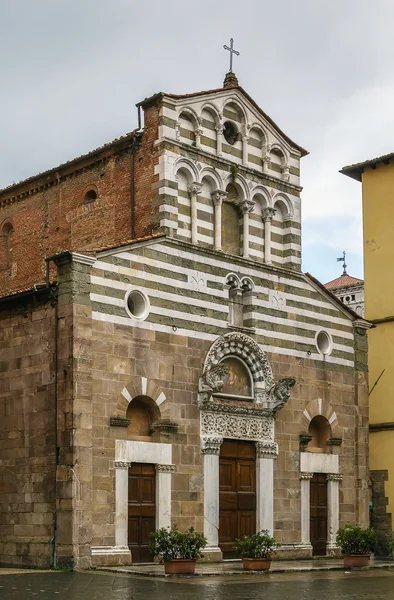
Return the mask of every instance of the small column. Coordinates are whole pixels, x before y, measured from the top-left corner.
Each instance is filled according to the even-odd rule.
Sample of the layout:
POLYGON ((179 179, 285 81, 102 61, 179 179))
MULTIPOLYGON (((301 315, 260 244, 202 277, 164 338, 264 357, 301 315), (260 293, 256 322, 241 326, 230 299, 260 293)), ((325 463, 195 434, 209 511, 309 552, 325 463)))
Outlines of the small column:
POLYGON ((219 460, 220 448, 223 438, 214 436, 216 437, 202 437, 201 442, 202 446, 201 451, 204 457, 204 534, 207 540, 207 546, 204 552, 209 553, 221 554, 221 550, 218 546, 219 536, 219 460))
POLYGON ((248 164, 248 148, 249 136, 245 134, 245 135, 242 136, 242 164, 245 166, 249 165, 248 164))
POLYGON ((310 546, 310 481, 313 477, 313 473, 307 473, 303 472, 300 474, 301 486, 301 542, 306 545, 310 546))
POLYGON ((201 145, 201 137, 203 134, 203 129, 199 127, 194 131, 195 137, 195 145, 197 149, 199 149, 201 145))
POLYGON ((129 462, 115 462, 115 546, 128 546, 128 474, 129 462))
POLYGON ((336 537, 339 526, 339 483, 342 479, 342 475, 338 474, 327 474, 327 507, 328 513, 327 526, 328 530, 327 535, 327 554, 335 554, 338 548, 336 542, 336 537))
POLYGON ((269 167, 270 159, 268 155, 264 155, 266 156, 263 156, 262 161, 263 169, 263 173, 268 173, 269 167))
POLYGON ((227 198, 227 192, 219 190, 217 190, 212 193, 212 198, 214 205, 214 246, 215 250, 221 250, 221 210, 222 202, 227 198))
POLYGON ((217 137, 217 156, 221 156, 222 154, 222 150, 223 130, 223 125, 219 125, 214 129, 216 129, 217 137))
POLYGON ((190 195, 191 199, 191 240, 193 244, 197 244, 197 197, 201 192, 203 186, 200 183, 194 182, 188 186, 188 191, 190 195))
POLYGON ((156 529, 164 527, 167 528, 171 526, 171 477, 175 470, 175 465, 167 464, 156 464, 156 529))
POLYGON ((244 200, 240 205, 241 210, 243 214, 243 249, 242 256, 247 259, 249 255, 249 214, 253 211, 255 204, 254 202, 249 200, 244 200))
POLYGON ((272 537, 274 526, 274 462, 278 453, 278 448, 276 443, 256 442, 256 496, 257 500, 256 523, 256 528, 257 532, 263 529, 267 529, 272 537))
POLYGON ((267 264, 272 264, 271 255, 271 223, 276 212, 276 209, 268 207, 263 210, 262 215, 262 219, 264 223, 264 262, 267 264))

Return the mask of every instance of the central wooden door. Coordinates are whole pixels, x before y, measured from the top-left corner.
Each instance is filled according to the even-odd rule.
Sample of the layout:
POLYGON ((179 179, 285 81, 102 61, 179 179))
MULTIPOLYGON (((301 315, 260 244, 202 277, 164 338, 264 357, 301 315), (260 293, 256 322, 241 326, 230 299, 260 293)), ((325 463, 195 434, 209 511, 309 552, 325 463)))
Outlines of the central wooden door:
POLYGON ((128 491, 128 544, 131 551, 133 563, 140 562, 151 562, 152 558, 149 552, 150 533, 155 530, 155 515, 156 511, 155 498, 155 466, 148 464, 140 464, 136 463, 129 466, 128 491))
POLYGON ((223 553, 224 558, 231 558, 236 556, 233 549, 235 539, 246 535, 254 534, 256 530, 256 454, 254 442, 247 442, 232 440, 224 440, 221 446, 219 465, 219 545, 223 553))
POLYGON ((327 479, 325 474, 315 473, 310 482, 310 539, 313 549, 313 555, 318 556, 322 556, 326 555, 327 534, 327 479))

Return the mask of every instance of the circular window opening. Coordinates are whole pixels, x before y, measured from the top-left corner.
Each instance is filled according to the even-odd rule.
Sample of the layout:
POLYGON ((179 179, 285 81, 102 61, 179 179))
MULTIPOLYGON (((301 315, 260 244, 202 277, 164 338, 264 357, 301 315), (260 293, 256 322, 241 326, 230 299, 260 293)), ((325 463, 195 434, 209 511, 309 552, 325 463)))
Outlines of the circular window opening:
POLYGON ((316 345, 318 350, 321 354, 326 355, 330 353, 331 351, 331 339, 328 333, 324 331, 320 331, 317 336, 316 339, 316 345))
POLYGON ((236 142, 238 138, 238 131, 235 125, 231 122, 226 122, 224 123, 223 132, 224 137, 226 140, 230 145, 234 145, 236 142))
POLYGON ((150 305, 148 296, 140 290, 133 289, 126 292, 125 299, 126 309, 128 313, 131 317, 136 319, 143 320, 148 316, 149 312, 150 305))
POLYGON ((94 201, 96 198, 97 200, 97 192, 93 189, 87 191, 84 198, 84 202, 86 203, 94 201))

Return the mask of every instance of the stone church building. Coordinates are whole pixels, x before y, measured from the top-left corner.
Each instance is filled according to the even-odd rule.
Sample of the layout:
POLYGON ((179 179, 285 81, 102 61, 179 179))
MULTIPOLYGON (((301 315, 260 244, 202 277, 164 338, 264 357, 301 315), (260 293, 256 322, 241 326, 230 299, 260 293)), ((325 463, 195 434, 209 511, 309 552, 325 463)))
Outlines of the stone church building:
POLYGON ((283 133, 229 73, 222 88, 185 95, 158 93, 137 105, 145 125, 83 156, 0 191, 0 563, 16 565, 74 565, 77 569, 150 560, 147 544, 150 530, 176 523, 179 528, 195 527, 207 536, 206 560, 232 558, 234 538, 265 528, 282 543, 281 554, 288 557, 335 554, 337 526, 348 521, 368 524, 368 422, 366 321, 342 303, 311 276, 301 272, 301 212, 300 159, 308 153, 283 133))

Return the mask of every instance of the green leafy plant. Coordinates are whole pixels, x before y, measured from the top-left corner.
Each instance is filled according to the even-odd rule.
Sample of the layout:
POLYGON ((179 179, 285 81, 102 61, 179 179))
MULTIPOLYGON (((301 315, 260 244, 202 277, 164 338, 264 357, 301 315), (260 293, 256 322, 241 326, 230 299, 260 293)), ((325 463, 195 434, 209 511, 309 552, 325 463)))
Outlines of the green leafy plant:
POLYGON ((367 529, 348 523, 344 527, 339 529, 337 533, 336 540, 344 555, 351 555, 370 554, 374 549, 375 545, 377 542, 377 537, 374 531, 368 528, 367 529))
POLYGON ((240 539, 236 539, 234 547, 235 552, 244 558, 257 558, 270 559, 273 553, 280 545, 271 535, 270 537, 268 530, 261 530, 261 531, 250 536, 245 536, 240 539))
POLYGON ((192 527, 185 531, 180 531, 175 524, 172 529, 168 528, 161 528, 151 534, 150 549, 152 556, 157 557, 161 560, 166 561, 174 559, 196 559, 202 556, 201 550, 206 547, 207 541, 204 535, 196 531, 192 527))

